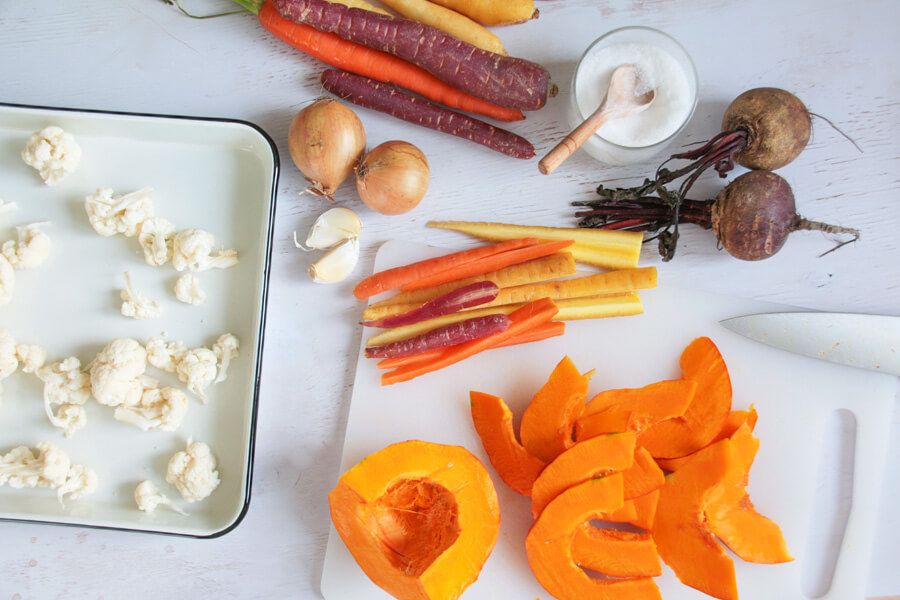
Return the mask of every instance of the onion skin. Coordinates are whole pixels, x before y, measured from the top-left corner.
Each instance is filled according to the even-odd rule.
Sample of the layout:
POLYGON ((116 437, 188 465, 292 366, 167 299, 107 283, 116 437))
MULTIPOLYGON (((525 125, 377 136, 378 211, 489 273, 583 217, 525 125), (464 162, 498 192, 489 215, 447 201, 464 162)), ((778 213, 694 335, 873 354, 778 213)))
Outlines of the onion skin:
POLYGON ((393 140, 385 142, 371 150, 362 160, 356 170, 357 190, 363 202, 374 211, 387 215, 396 215, 408 212, 417 206, 427 191, 430 175, 430 171, 427 158, 417 147, 407 142, 393 140))
POLYGON ((776 88, 755 88, 740 94, 726 109, 722 124, 722 131, 745 130, 748 134, 747 146, 735 155, 735 162, 750 169, 776 170, 793 161, 807 145, 811 135, 811 117, 804 103, 792 93, 776 88))
POLYGON ((365 150, 366 138, 363 124, 355 113, 339 101, 322 98, 300 111, 294 118, 290 126, 288 137, 289 151, 294 163, 312 185, 307 191, 332 199, 334 192, 350 175, 365 150))

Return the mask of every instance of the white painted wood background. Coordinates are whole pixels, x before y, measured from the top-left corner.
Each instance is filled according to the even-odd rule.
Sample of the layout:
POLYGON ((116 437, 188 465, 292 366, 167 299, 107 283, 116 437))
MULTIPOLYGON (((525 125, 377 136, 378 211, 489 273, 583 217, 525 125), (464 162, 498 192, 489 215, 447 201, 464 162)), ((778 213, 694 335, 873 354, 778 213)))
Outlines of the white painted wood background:
MULTIPOLYGON (((158 0, 7 1, 0 3, 0 101, 88 108, 244 118, 257 122, 277 140, 283 156, 252 507, 242 526, 222 539, 206 541, 18 524, 0 524, 0 598, 122 598, 163 596, 173 598, 295 598, 316 597, 329 521, 324 497, 335 481, 360 330, 353 326, 361 308, 350 295, 351 283, 319 287, 304 275, 309 258, 292 248, 290 232, 307 229, 325 204, 308 196, 298 197, 305 184, 286 156, 285 132, 297 108, 320 93, 317 78, 323 67, 273 39, 248 15, 193 22, 158 0)), ((564 91, 546 109, 513 127, 544 152, 564 131, 562 114, 575 61, 592 39, 613 28, 636 23, 660 28, 678 38, 694 57, 701 79, 700 106, 682 141, 699 141, 715 133, 724 107, 740 90, 770 84, 795 91, 818 113, 831 117, 863 146, 863 155, 819 121, 809 148, 781 173, 792 183, 803 215, 862 229, 862 241, 824 258, 816 258, 830 243, 819 234, 796 234, 777 257, 759 264, 740 263, 717 251, 710 233, 686 228, 676 261, 663 266, 663 277, 680 285, 822 309, 900 314, 900 113, 897 99, 900 94, 900 2, 827 0, 693 0, 545 0, 540 20, 498 32, 512 54, 543 62, 564 91)), ((367 111, 361 111, 371 145, 390 139, 407 139, 423 148, 432 164, 432 188, 422 205, 407 217, 381 217, 364 209, 364 254, 358 273, 367 272, 378 244, 393 237, 456 247, 471 243, 455 235, 424 230, 428 218, 489 219, 564 225, 572 223, 569 200, 590 198, 597 182, 635 182, 654 167, 605 168, 579 154, 550 178, 539 175, 534 161, 520 161, 367 111)), ((900 593, 900 520, 896 512, 900 483, 892 468, 900 462, 900 419, 896 410, 882 513, 883 536, 876 542, 868 595, 900 593)), ((722 184, 708 176, 695 188, 697 196, 714 193, 722 184)), ((338 204, 360 208, 350 185, 338 192, 338 204)), ((215 0, 183 0, 197 11, 229 5, 215 0)), ((654 248, 647 247, 643 262, 658 264, 654 248)))

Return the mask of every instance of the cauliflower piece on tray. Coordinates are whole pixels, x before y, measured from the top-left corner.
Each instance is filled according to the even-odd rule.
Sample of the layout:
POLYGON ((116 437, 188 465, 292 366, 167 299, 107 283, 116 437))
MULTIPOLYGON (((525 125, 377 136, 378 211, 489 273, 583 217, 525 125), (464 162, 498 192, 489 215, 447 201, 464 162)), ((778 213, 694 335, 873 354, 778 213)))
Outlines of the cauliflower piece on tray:
POLYGON ((86 425, 87 419, 86 411, 83 406, 91 396, 90 376, 82 369, 80 361, 75 357, 70 357, 62 361, 37 369, 36 375, 44 384, 43 395, 45 411, 49 420, 52 425, 63 430, 67 438, 86 425), (54 414, 53 406, 60 406, 54 414))
POLYGON ((34 223, 24 226, 16 227, 18 240, 9 240, 3 243, 0 252, 15 270, 39 268, 46 260, 50 253, 51 243, 49 236, 39 228, 47 223, 34 223))
POLYGON ((21 446, 15 448, 0 459, 0 485, 7 484, 11 487, 19 489, 24 488, 45 487, 56 488, 64 484, 71 466, 71 462, 67 454, 52 444, 45 442, 38 445, 36 456, 29 447, 21 446))
POLYGON ((214 383, 220 383, 226 380, 229 366, 232 359, 237 357, 239 352, 239 341, 234 335, 227 333, 220 336, 215 343, 212 348, 217 358, 219 364, 218 373, 214 383))
POLYGON ((205 301, 207 296, 200 286, 199 279, 193 273, 189 272, 180 276, 176 281, 174 288, 174 292, 177 299, 184 303, 192 305, 202 305, 205 301))
POLYGON ((38 171, 41 177, 47 185, 55 185, 76 170, 82 155, 82 150, 75 140, 74 136, 57 126, 49 126, 32 134, 21 153, 24 162, 38 171))
POLYGON ((217 357, 213 351, 204 347, 188 350, 176 365, 176 373, 180 381, 186 384, 187 389, 201 399, 205 405, 207 401, 206 390, 217 377, 217 357))
POLYGON ((143 250, 145 261, 152 266, 161 266, 168 262, 172 255, 173 240, 176 230, 172 223, 161 217, 152 217, 145 220, 141 225, 138 240, 143 250))
POLYGON ((37 345, 29 344, 18 344, 16 347, 16 354, 23 373, 36 373, 45 363, 47 354, 45 349, 37 345))
POLYGON ((98 477, 94 471, 82 465, 79 464, 71 466, 67 475, 66 480, 57 490, 57 497, 61 506, 65 508, 65 500, 67 495, 72 500, 77 500, 96 491, 98 484, 98 477))
POLYGON ((238 253, 234 250, 221 250, 214 255, 215 240, 213 235, 207 231, 199 229, 189 229, 178 232, 174 237, 172 261, 174 268, 178 271, 203 271, 214 268, 224 269, 232 267, 238 264, 238 253))
POLYGON ((99 353, 91 364, 90 377, 92 395, 101 404, 114 407, 121 405, 132 406, 139 404, 145 387, 143 377, 146 370, 147 354, 145 350, 137 341, 127 338, 121 338, 111 342, 99 353))
POLYGON ((111 236, 123 233, 126 237, 133 237, 137 235, 143 223, 154 216, 154 208, 151 196, 152 189, 145 188, 117 197, 113 197, 113 191, 109 188, 100 188, 85 198, 85 209, 91 225, 97 233, 103 236, 111 236))
POLYGON ((153 338, 147 343, 146 350, 148 362, 154 367, 169 373, 175 373, 178 363, 188 350, 187 346, 183 342, 175 341, 167 342, 159 338, 153 338))
POLYGON ((125 288, 120 292, 120 296, 122 303, 120 311, 123 316, 139 320, 155 318, 159 317, 161 313, 161 307, 158 301, 149 298, 135 289, 129 272, 125 272, 124 276, 125 282, 125 288))
POLYGON ((179 390, 171 387, 153 387, 144 390, 139 406, 120 406, 116 408, 114 415, 115 419, 135 426, 144 431, 155 429, 163 431, 175 431, 180 427, 187 412, 189 403, 186 394, 179 390))
POLYGON ((185 451, 181 451, 172 456, 168 464, 166 481, 176 487, 186 501, 195 502, 205 499, 217 488, 220 482, 216 459, 207 444, 200 442, 194 442, 189 439, 185 451))
POLYGON ((13 336, 6 330, 0 330, 0 380, 7 378, 15 372, 19 366, 19 356, 17 350, 17 343, 13 336))
POLYGON ((0 306, 7 305, 12 299, 15 288, 15 272, 12 266, 6 258, 0 252, 0 306))
POLYGON ((150 513, 154 512, 160 506, 167 506, 172 510, 187 517, 187 513, 177 506, 166 496, 160 492, 155 484, 149 480, 145 480, 138 485, 134 492, 134 496, 135 502, 139 510, 150 513))

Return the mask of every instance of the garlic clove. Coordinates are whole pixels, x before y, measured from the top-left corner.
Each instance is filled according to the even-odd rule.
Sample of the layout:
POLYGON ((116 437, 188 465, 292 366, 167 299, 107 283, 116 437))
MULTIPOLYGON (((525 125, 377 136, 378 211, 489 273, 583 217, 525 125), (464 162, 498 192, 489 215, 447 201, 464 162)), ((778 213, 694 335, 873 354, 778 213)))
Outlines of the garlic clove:
POLYGON ((346 239, 327 252, 309 267, 308 272, 311 279, 317 283, 336 283, 344 280, 352 273, 359 259, 359 241, 357 237, 346 239))
POLYGON ((345 240, 359 237, 361 229, 361 221, 354 211, 346 208, 336 207, 325 212, 317 218, 308 235, 305 244, 307 248, 326 250, 336 246, 345 240))

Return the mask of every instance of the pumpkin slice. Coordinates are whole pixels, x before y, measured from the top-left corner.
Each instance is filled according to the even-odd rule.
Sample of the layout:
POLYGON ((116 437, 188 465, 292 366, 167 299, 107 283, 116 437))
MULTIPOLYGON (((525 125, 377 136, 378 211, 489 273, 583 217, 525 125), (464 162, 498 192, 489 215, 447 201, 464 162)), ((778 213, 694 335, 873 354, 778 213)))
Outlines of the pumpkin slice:
POLYGON ((589 523, 585 523, 577 529, 573 540, 572 551, 573 560, 582 567, 612 577, 654 577, 662 574, 662 569, 655 543, 649 533, 634 533, 595 527, 589 523))
POLYGON ((652 578, 644 577, 629 579, 594 579, 576 564, 573 554, 574 538, 579 528, 592 519, 620 508, 623 502, 623 484, 621 474, 614 474, 609 476, 586 481, 565 491, 548 504, 526 537, 526 548, 529 564, 539 582, 551 595, 560 600, 618 600, 622 598, 656 600, 661 598, 658 588, 652 578))
POLYGON ((632 432, 600 436, 576 444, 560 455, 546 467, 535 481, 531 491, 533 517, 537 518, 548 504, 560 494, 570 487, 593 478, 611 473, 628 469, 633 464, 636 435, 632 432))
POLYGON ((529 497, 534 482, 545 466, 544 462, 529 454, 516 438, 514 429, 512 413, 504 401, 499 397, 471 390, 470 395, 471 412, 475 428, 491 463, 503 481, 519 494, 529 497))
POLYGON ((749 562, 770 564, 793 561, 779 526, 773 521, 757 512, 746 490, 749 471, 759 447, 759 440, 752 435, 749 424, 744 424, 731 437, 735 458, 725 485, 713 495, 705 510, 709 529, 740 558, 749 562))
POLYGON ((624 500, 623 505, 619 508, 611 512, 603 513, 600 518, 605 521, 616 523, 625 523, 634 524, 639 518, 636 505, 633 500, 624 500))
POLYGON ((580 442, 601 435, 631 431, 635 431, 638 426, 637 422, 642 415, 629 410, 617 411, 613 410, 580 416, 575 425, 575 441, 580 442))
POLYGON ((694 398, 683 415, 657 423, 643 433, 641 443, 657 458, 674 458, 686 456, 710 444, 720 430, 731 408, 732 389, 727 367, 716 345, 706 336, 694 340, 683 352, 680 361, 684 379, 696 381, 697 387, 694 398))
POLYGON ((738 595, 733 561, 729 558, 712 533, 706 529, 704 511, 709 501, 726 482, 734 460, 731 440, 723 440, 703 450, 680 470, 666 477, 666 484, 662 487, 652 531, 659 553, 665 563, 669 565, 682 583, 722 600, 737 600, 738 595))
POLYGON ((520 432, 522 443, 528 452, 546 463, 550 462, 573 445, 572 432, 574 423, 581 413, 587 393, 588 383, 594 371, 581 375, 569 357, 564 357, 554 369, 547 382, 535 395, 522 417, 520 432))
POLYGON ((642 447, 635 448, 633 465, 623 472, 624 480, 625 498, 630 499, 645 495, 662 487, 665 482, 665 476, 662 470, 656 463, 648 451, 642 447))
POLYGON ((660 493, 659 489, 644 495, 634 498, 630 502, 634 505, 636 514, 635 518, 628 522, 638 527, 648 530, 652 530, 655 519, 660 493))
POLYGON ((388 593, 399 599, 422 600, 456 598, 477 578, 497 539, 500 516, 496 494, 489 475, 481 463, 465 448, 418 441, 408 441, 391 445, 367 457, 344 474, 329 495, 331 515, 335 528, 354 558, 369 578, 388 593))
MULTIPOLYGON (((719 433, 713 440, 712 443, 731 437, 741 426, 746 423, 752 431, 755 427, 758 417, 755 407, 752 404, 747 411, 739 410, 731 411, 725 420, 719 433)), ((689 461, 696 453, 687 456, 673 459, 668 459, 660 458, 656 460, 658 465, 665 471, 672 472, 676 471, 689 461)))

